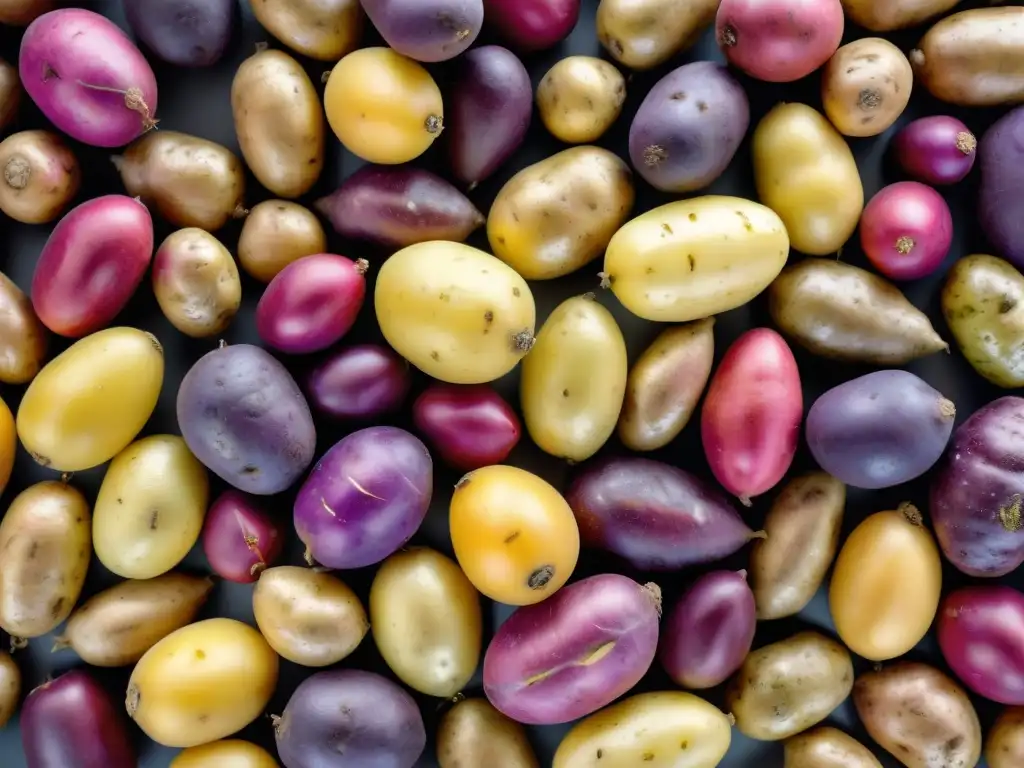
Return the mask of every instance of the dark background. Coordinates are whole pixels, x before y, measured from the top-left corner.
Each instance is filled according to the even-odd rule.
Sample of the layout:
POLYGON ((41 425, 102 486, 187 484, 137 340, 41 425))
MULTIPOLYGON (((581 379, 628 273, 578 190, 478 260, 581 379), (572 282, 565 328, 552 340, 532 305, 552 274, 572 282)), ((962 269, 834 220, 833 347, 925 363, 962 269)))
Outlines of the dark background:
MULTIPOLYGON (((222 61, 210 69, 188 70, 170 67, 149 56, 159 83, 159 127, 199 135, 237 151, 229 95, 233 73, 260 41, 284 48, 254 21, 246 0, 241 0, 243 24, 222 61)), ((218 340, 197 341, 178 333, 160 314, 147 279, 115 324, 139 327, 155 334, 165 348, 167 367, 159 405, 142 434, 179 433, 175 415, 177 385, 191 364, 215 346, 218 340)), ((939 293, 947 268, 960 256, 988 250, 975 221, 976 171, 963 184, 942 191, 954 214, 954 245, 943 267, 930 277, 902 287, 910 300, 928 313, 939 333, 952 341, 939 312, 939 293)), ((959 423, 987 402, 1007 393, 986 383, 955 349, 949 355, 937 354, 905 366, 957 403, 959 423)), ((628 75, 628 97, 620 119, 599 143, 627 159, 628 126, 642 98, 662 75, 681 64, 702 59, 723 60, 709 31, 694 48, 654 71, 628 75)), ((25 226, 0 217, 0 269, 27 292, 37 258, 52 226, 25 226)), ((518 169, 566 148, 547 134, 536 114, 527 141, 501 171, 469 194, 484 213, 503 183, 518 169)), ((596 38, 594 18, 598 0, 585 0, 577 29, 560 46, 524 59, 535 84, 555 61, 570 54, 605 55, 596 38)), ((902 178, 886 154, 895 127, 877 138, 848 140, 857 159, 867 200, 884 185, 902 178)), ((865 515, 909 500, 927 512, 926 479, 878 492, 850 490, 844 528, 848 533, 865 515)), ((796 83, 777 85, 740 78, 751 100, 751 131, 764 113, 779 101, 801 101, 820 109, 818 74, 796 83)), ((35 639, 15 656, 24 676, 24 691, 80 663, 72 651, 51 654, 52 636, 35 639)), ((794 348, 803 379, 805 408, 826 389, 872 369, 833 363, 794 348)), ((447 506, 458 474, 437 465, 432 510, 414 541, 451 553, 447 530, 447 506)), ((83 186, 77 201, 124 190, 106 151, 71 142, 83 169, 83 186)), ((538 324, 565 297, 598 288, 599 261, 566 278, 532 285, 538 304, 538 324)), ((269 714, 280 713, 294 689, 312 671, 282 661, 280 683, 266 714, 238 735, 274 750, 269 714)), ((826 595, 822 591, 799 618, 759 624, 756 645, 764 645, 811 626, 832 633, 826 595)), ((719 317, 716 326, 716 360, 745 329, 770 324, 763 297, 719 317)), ((964 110, 943 105, 918 88, 899 125, 916 116, 947 113, 962 119, 978 135, 1005 110, 964 110)), ((734 730, 732 747, 722 768, 782 768, 781 745, 750 741, 734 730)), ((201 617, 228 616, 252 623, 251 586, 219 582, 201 617)), ((679 439, 653 456, 710 479, 695 418, 679 439)), ((536 472, 564 491, 572 468, 538 450, 525 436, 508 462, 536 472)), ((328 157, 322 177, 304 203, 328 193, 363 163, 342 148, 328 130, 328 157)), ((729 170, 705 192, 755 198, 747 135, 729 170)), ((631 362, 661 328, 630 315, 609 292, 600 292, 600 301, 614 313, 628 341, 631 362)), ((229 343, 258 343, 253 314, 263 286, 243 276, 243 307, 223 338, 229 343)), ((55 477, 20 451, 11 481, 0 503, 5 510, 15 494, 34 482, 55 477)), ((0 732, 0 768, 25 768, 16 719, 0 732)), ((612 570, 643 578, 609 554, 584 552, 574 578, 612 570)), ((531 737, 546 767, 568 725, 531 729, 531 737)), ((378 265, 388 254, 329 235, 331 250, 378 265)), ((341 344, 382 340, 368 300, 357 325, 341 344)), ((135 728, 144 768, 165 768, 177 751, 149 744, 135 728)), ((370 637, 342 665, 387 672, 370 637)), ((318 418, 318 457, 344 434, 362 425, 332 424, 318 418)), ((827 720, 871 745, 848 701, 827 720)), ((118 702, 122 700, 130 668, 94 671, 118 702)), ((669 605, 697 572, 658 575, 669 605)), ((637 179, 637 213, 677 198, 657 193, 637 179)), ((118 581, 94 560, 83 598, 118 581)), ((0 56, 16 63, 20 30, 0 27, 0 56)), ((127 30, 119 0, 76 3, 106 15, 127 30)), ((26 97, 15 130, 50 126, 26 97)), ((444 703, 418 696, 431 740, 444 703)), ((339 574, 366 600, 373 568, 339 574)), ((74 476, 73 482, 94 499, 104 467, 74 476)), ((910 656, 945 668, 931 635, 910 656)), ((656 664, 635 692, 674 687, 656 664)), ((294 490, 265 500, 269 510, 289 519, 294 490)), ((415 162, 445 174, 442 147, 436 146, 415 162)), ((486 639, 511 610, 506 606, 488 605, 486 639)), ((887 37, 908 52, 924 32, 923 27, 887 37)), ((842 260, 867 267, 856 237, 842 251, 842 260)), ((517 408, 517 370, 496 384, 517 408)), ((974 698, 986 732, 1000 708, 974 698)), ((745 515, 757 529, 771 499, 759 499, 745 515)), ((198 546, 181 567, 207 573, 208 566, 198 546)), ((306 67, 316 86, 328 66, 294 54, 306 67)), ((319 357, 281 358, 299 376, 319 357)), ((272 197, 250 176, 247 205, 272 197)), ((0 394, 14 412, 24 388, 0 387, 0 394)), ((232 250, 241 225, 234 222, 216 234, 232 250)), ((301 548, 294 536, 281 562, 301 564, 301 548)), ((453 65, 449 63, 429 67, 443 88, 453 65)), ((806 447, 802 444, 792 471, 812 466, 806 447)), ((945 591, 966 579, 947 564, 945 591)), ((745 567, 746 554, 742 552, 717 567, 745 567)), ((847 24, 844 42, 871 34, 847 24)), ((411 429, 408 406, 390 422, 411 429)), ((418 766, 436 766, 431 742, 418 766)), ((157 244, 173 229, 157 218, 157 244)), ((381 44, 369 24, 362 45, 381 44)), ((468 242, 487 249, 482 228, 468 242)), ((67 347, 67 340, 52 339, 51 355, 67 347)), ((481 695, 479 673, 465 693, 481 695)), ((613 437, 601 454, 624 450, 613 437)), ((700 694, 721 705, 721 690, 700 694)), ((212 499, 224 486, 212 475, 212 499)), ((965 1, 957 10, 990 3, 965 1)), ((418 374, 414 395, 426 380, 418 374)), ((478 42, 494 42, 486 31, 478 42)), ((1018 584, 1013 574, 1001 581, 1018 584)), ((858 671, 868 665, 858 658, 858 671)))

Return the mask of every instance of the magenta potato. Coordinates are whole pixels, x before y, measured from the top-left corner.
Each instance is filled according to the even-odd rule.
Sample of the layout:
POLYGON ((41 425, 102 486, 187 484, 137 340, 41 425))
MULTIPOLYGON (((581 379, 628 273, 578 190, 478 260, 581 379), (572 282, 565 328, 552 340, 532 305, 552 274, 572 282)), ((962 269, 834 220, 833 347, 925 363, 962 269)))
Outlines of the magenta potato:
POLYGON ((968 175, 975 163, 977 142, 976 138, 966 125, 956 118, 951 116, 935 115, 920 118, 908 123, 894 139, 895 155, 900 165, 907 174, 919 181, 934 185, 945 185, 957 183, 968 175))
POLYGON ((929 275, 939 267, 949 252, 953 235, 953 224, 951 212, 944 199, 932 188, 916 181, 904 181, 886 186, 873 196, 863 211, 860 222, 860 241, 865 254, 878 271, 894 280, 914 280, 929 275))
POLYGON ((803 399, 799 372, 791 350, 779 333, 767 328, 755 328, 745 333, 733 343, 722 360, 708 387, 701 413, 701 433, 704 450, 713 474, 722 486, 748 507, 752 497, 765 493, 779 482, 791 465, 798 444, 803 407, 803 399))
POLYGON ((171 64, 184 67, 202 67, 211 66, 221 59, 230 40, 238 15, 238 0, 125 0, 123 4, 126 19, 136 37, 159 58, 171 64))
POLYGON ((107 693, 87 671, 75 669, 43 684, 31 691, 23 704, 20 717, 21 739, 28 768, 137 768, 136 757, 122 713, 107 693))
POLYGON ((362 9, 389 46, 400 54, 422 62, 439 62, 453 58, 468 49, 477 38, 484 20, 483 0, 361 0, 362 9))
POLYGON ((242 491, 259 495, 270 495, 283 491, 295 483, 312 461, 316 445, 316 433, 309 407, 295 381, 282 364, 260 347, 240 343, 213 350, 198 360, 185 375, 178 390, 176 408, 178 424, 183 438, 195 457, 221 479, 242 491))
POLYGON ((274 718, 274 728, 278 753, 285 768, 413 768, 426 746, 426 731, 419 709, 411 696, 396 684, 378 674, 354 669, 320 671, 304 680, 293 693, 279 718, 274 718))
POLYGON ((1022 500, 1024 496, 1024 398, 1008 396, 994 401, 976 411, 956 429, 947 451, 932 477, 929 509, 936 536, 946 558, 962 572, 975 577, 999 577, 1012 572, 1024 562, 1024 522, 1022 518, 1022 500))
POLYGON ((334 193, 317 201, 314 206, 332 225, 336 232, 345 237, 397 248, 433 240, 464 242, 485 220, 482 214, 465 195, 444 179, 426 170, 408 166, 365 165, 346 179, 334 193))
POLYGON ((340 419, 369 419, 398 409, 409 392, 411 381, 408 363, 388 347, 374 344, 362 344, 338 350, 312 371, 307 380, 307 390, 310 402, 316 410, 340 419))
POLYGON ((543 602, 518 608, 496 632, 487 649, 483 666, 483 689, 490 703, 505 715, 521 723, 539 725, 564 723, 589 715, 632 689, 645 675, 656 655, 662 594, 656 584, 642 585, 620 574, 602 574, 563 587, 543 602))
POLYGON ((977 200, 977 216, 980 229, 995 249, 995 255, 1002 256, 1020 269, 1024 268, 1024 143, 1019 138, 1024 130, 1024 106, 1010 111, 990 126, 980 139, 978 154, 980 177, 977 200))
POLYGON ((108 195, 86 201, 68 212, 53 229, 37 261, 31 287, 32 304, 40 320, 53 332, 67 337, 78 338, 106 327, 125 306, 141 282, 153 257, 154 239, 152 218, 147 208, 136 199, 122 195, 108 195))
POLYGON ((520 52, 532 52, 552 47, 567 37, 575 27, 579 17, 581 4, 580 0, 484 0, 485 16, 488 26, 497 31, 500 36, 520 52))
POLYGON ((68 8, 48 12, 31 23, 24 33, 19 53, 19 73, 25 90, 43 113, 60 131, 83 143, 100 147, 119 147, 127 144, 156 125, 157 85, 153 71, 143 55, 119 27, 99 14, 79 8, 68 8))
POLYGON ((275 562, 280 555, 285 539, 284 527, 250 498, 235 490, 227 490, 216 499, 207 512, 201 536, 204 552, 214 572, 223 578, 236 583, 251 583, 256 581, 264 570, 275 562))
POLYGON ((694 565, 712 562, 732 554, 758 535, 747 526, 724 496, 696 477, 680 469, 654 460, 632 457, 610 458, 586 466, 572 484, 566 496, 578 523, 581 537, 585 545, 610 551, 625 559, 636 568, 648 571, 671 571, 694 565))
MULTIPOLYGON (((499 46, 489 45, 470 50, 462 57, 446 108, 449 162, 452 174, 471 188, 494 173, 523 142, 531 121, 533 102, 533 90, 529 75, 521 61, 510 51, 499 46)), ((517 3, 529 4, 533 0, 513 0, 517 3)))
POLYGON ((807 413, 806 436, 813 457, 822 469, 849 486, 867 489, 885 488, 907 482, 925 473, 938 461, 946 447, 954 426, 955 408, 953 403, 916 375, 902 370, 884 370, 867 374, 834 387, 820 396, 807 413))
POLYGON ((487 385, 463 385, 435 384, 425 389, 413 404, 413 418, 417 430, 423 434, 445 463, 457 469, 467 472, 486 466, 504 463, 521 437, 521 424, 513 409, 493 388, 487 385))
POLYGON ((268 345, 280 351, 293 354, 311 353, 325 349, 341 339, 353 325, 365 298, 367 262, 361 259, 354 261, 334 254, 315 254, 300 258, 284 267, 269 283, 256 307, 256 325, 260 338, 268 345))
POLYGON ((357 431, 340 440, 319 460, 301 487, 294 504, 294 521, 296 532, 307 549, 307 559, 333 569, 359 568, 378 563, 404 545, 416 532, 426 516, 433 490, 433 469, 430 454, 422 442, 409 432, 395 427, 377 426, 357 431))

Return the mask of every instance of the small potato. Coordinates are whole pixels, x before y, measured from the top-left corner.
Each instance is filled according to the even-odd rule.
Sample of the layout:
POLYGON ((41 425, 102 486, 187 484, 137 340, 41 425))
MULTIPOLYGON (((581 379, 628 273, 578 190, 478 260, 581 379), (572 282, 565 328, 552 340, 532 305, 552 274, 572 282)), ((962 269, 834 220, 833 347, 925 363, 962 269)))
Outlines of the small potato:
POLYGON ((614 59, 633 70, 646 70, 657 66, 693 45, 699 37, 714 21, 720 0, 607 0, 601 0, 598 6, 596 19, 598 39, 614 59))
POLYGON ((595 142, 607 131, 619 116, 626 96, 625 78, 612 64, 594 57, 577 55, 561 59, 544 75, 537 88, 536 99, 541 120, 550 133, 560 141, 571 144, 583 144, 595 142))
POLYGON ((357 46, 364 26, 364 18, 359 0, 254 0, 251 4, 253 15, 264 28, 291 49, 305 56, 322 61, 337 61, 357 46))
POLYGON ((12 472, 17 450, 17 436, 14 418, 9 408, 0 397, 0 494, 6 487, 12 472))
POLYGON ((825 113, 839 132, 846 136, 857 137, 875 136, 887 130, 901 115, 909 102, 913 83, 913 73, 910 63, 900 49, 883 38, 862 38, 840 47, 825 66, 822 75, 822 100, 825 113))
POLYGON ((24 27, 41 15, 54 9, 57 5, 56 0, 0 0, 0 24, 24 27))
MULTIPOLYGON (((17 708, 20 698, 22 683, 20 670, 10 654, 5 651, 0 651, 0 728, 4 727, 10 720, 17 708)), ((531 768, 530 764, 524 764, 522 768, 531 768)), ((520 768, 520 766, 513 764, 514 768, 520 768)), ((537 768, 535 763, 533 768, 537 768)))
POLYGON ((472 698, 459 701, 441 718, 437 734, 437 755, 439 768, 472 768, 476 766, 489 766, 493 768, 541 768, 528 739, 524 727, 500 713, 485 698, 472 698))
POLYGON ((868 749, 855 739, 841 731, 832 727, 822 726, 787 739, 784 745, 784 768, 882 768, 881 764, 868 749))
POLYGON ((3 183, 0 187, 0 211, 16 221, 29 224, 38 224, 51 222, 63 213, 79 189, 81 177, 79 165, 73 153, 61 137, 48 131, 30 130, 13 134, 0 143, 0 165, 3 169, 3 183))
POLYGON ((350 655, 359 645, 369 629, 366 612, 358 598, 346 584, 332 574, 304 567, 280 566, 264 570, 253 591, 253 611, 257 625, 271 647, 281 656, 294 663, 310 667, 324 667, 338 662, 350 655))
POLYGON ((38 637, 51 631, 69 616, 83 588, 91 554, 90 515, 88 503, 78 490, 62 482, 46 481, 30 486, 15 497, 0 524, 0 623, 0 628, 17 639, 38 637))
POLYGON ((48 344, 47 331, 37 316, 30 299, 19 287, 4 274, 0 272, 0 382, 7 384, 24 384, 30 382, 42 368, 46 356, 48 344))
POLYGON ((850 653, 841 644, 816 632, 806 631, 751 652, 730 684, 726 694, 726 700, 739 730, 748 737, 764 741, 776 741, 789 738, 821 722, 848 697, 855 681, 850 653))
POLYGON ((0 58, 0 132, 14 121, 23 97, 23 92, 18 74, 17 67, 0 58))
POLYGON ((958 4, 962 0, 841 0, 844 11, 847 17, 856 24, 874 32, 886 32, 916 26, 930 19, 945 13, 958 4))
POLYGON ((326 232, 316 216, 308 209, 296 203, 282 200, 267 200, 254 206, 245 219, 238 239, 237 254, 242 268, 248 275, 261 282, 268 283, 287 265, 305 256, 327 252, 326 232))
POLYGON ((279 768, 278 764, 268 751, 252 743, 237 739, 227 739, 189 748, 179 753, 172 761, 169 768, 279 768))
MULTIPOLYGON (((985 758, 990 768, 1018 768, 1024 764, 1024 707, 1007 707, 997 719, 988 734, 985 744, 985 758)), ((0 725, 2 725, 2 717, 0 717, 0 725)))

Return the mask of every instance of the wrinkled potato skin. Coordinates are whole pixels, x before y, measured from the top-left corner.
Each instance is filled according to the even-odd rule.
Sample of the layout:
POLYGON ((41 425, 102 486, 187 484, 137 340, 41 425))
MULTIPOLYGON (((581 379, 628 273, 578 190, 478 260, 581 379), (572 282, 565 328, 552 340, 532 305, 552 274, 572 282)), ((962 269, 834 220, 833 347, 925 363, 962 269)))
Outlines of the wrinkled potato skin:
POLYGON ((56 133, 40 130, 29 130, 13 134, 0 143, 0 165, 4 170, 4 183, 0 190, 0 210, 10 217, 23 223, 38 224, 51 222, 64 212, 68 205, 78 192, 81 179, 80 167, 72 151, 56 133))
POLYGON ((45 481, 28 487, 14 499, 0 523, 0 627, 14 638, 33 638, 49 633, 70 615, 83 587, 91 555, 91 519, 88 503, 81 493, 69 485, 56 481, 45 481))
POLYGON ((720 0, 614 0, 600 0, 596 18, 598 39, 614 59, 633 70, 646 70, 654 67, 693 45, 706 28, 714 22, 720 0))
POLYGON ((4 129, 13 122, 16 116, 24 94, 20 82, 17 67, 0 58, 0 130, 4 129))
POLYGON ((536 98, 539 114, 545 126, 554 137, 566 143, 579 144, 594 142, 607 131, 619 116, 626 96, 625 77, 611 64, 599 58, 576 55, 560 60, 545 74, 537 88, 536 98))
POLYGON ((595 147, 573 147, 524 169, 511 178, 499 192, 488 214, 487 233, 493 254, 513 268, 526 280, 552 279, 570 274, 602 255, 611 238, 630 215, 635 197, 632 174, 625 162, 607 150, 595 147))
POLYGON ((855 682, 851 656, 842 645, 816 632, 805 631, 750 653, 728 687, 726 700, 739 730, 750 738, 766 741, 776 741, 791 737, 821 722, 847 698, 855 682))
POLYGON ((878 135, 894 124, 909 103, 913 82, 913 72, 909 62, 900 49, 883 38, 862 38, 840 47, 825 66, 822 76, 822 98, 825 114, 842 135, 853 137, 866 137, 878 135))
POLYGON ((327 252, 326 233, 316 216, 308 209, 296 203, 282 200, 268 200, 254 206, 244 221, 238 242, 237 251, 239 262, 246 273, 260 282, 269 283, 285 266, 302 257, 327 252))
POLYGON ((459 701, 441 719, 437 734, 437 755, 439 768, 476 768, 483 765, 492 768, 541 768, 528 740, 523 726, 500 713, 484 698, 473 698, 459 701))
POLYGON ((20 699, 21 687, 21 671, 9 653, 0 650, 0 729, 6 725, 16 710, 20 699))
POLYGON ((784 745, 784 768, 882 768, 881 764, 867 748, 855 739, 832 727, 823 726, 787 739, 784 745))
POLYGON ((990 768, 1018 768, 1024 764, 1024 707, 1009 707, 1002 712, 989 732, 985 746, 985 757, 990 768))
POLYGON ((884 32, 916 26, 951 9, 962 0, 841 0, 844 11, 849 20, 869 30, 876 32, 884 32))
POLYGON ((322 61, 336 61, 357 47, 364 23, 364 19, 359 0, 252 0, 251 5, 254 16, 263 27, 292 50, 308 57, 322 61))
POLYGON ((36 315, 30 299, 19 287, 4 274, 0 272, 0 382, 7 384, 24 384, 30 382, 42 368, 47 354, 48 340, 46 329, 36 315))

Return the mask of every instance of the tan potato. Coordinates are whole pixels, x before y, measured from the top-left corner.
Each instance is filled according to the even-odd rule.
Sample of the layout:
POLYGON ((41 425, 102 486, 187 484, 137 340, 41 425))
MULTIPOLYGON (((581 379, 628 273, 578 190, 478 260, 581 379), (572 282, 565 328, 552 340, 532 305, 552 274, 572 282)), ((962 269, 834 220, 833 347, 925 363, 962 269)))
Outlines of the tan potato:
POLYGON ((49 223, 62 214, 79 190, 81 178, 79 165, 73 153, 61 137, 48 131, 30 130, 11 135, 0 143, 0 165, 3 169, 3 182, 0 186, 0 211, 19 222, 31 224, 49 223))
POLYGON ((15 26, 25 26, 41 15, 54 9, 57 5, 57 0, 0 0, 0 23, 15 26))
POLYGON ((956 6, 962 0, 841 0, 845 14, 849 20, 869 30, 876 32, 891 31, 915 26, 942 14, 956 6))
POLYGON ((35 313, 31 300, 20 288, 4 274, 0 272, 0 382, 7 384, 24 384, 30 382, 41 369, 46 357, 48 345, 47 331, 35 313))
POLYGON ((1019 768, 1024 765, 1024 707, 1007 707, 997 719, 988 734, 985 746, 985 758, 988 763, 989 768, 1019 768))
POLYGON ((10 654, 5 651, 0 651, 0 728, 4 727, 16 711, 20 698, 22 680, 20 670, 10 654))
POLYGON ((894 124, 909 103, 913 82, 913 71, 909 62, 900 49, 883 38, 862 38, 840 47, 824 67, 822 77, 822 98, 824 110, 832 124, 845 136, 866 137, 878 135, 894 124))
POLYGON ((581 144, 594 142, 606 132, 619 116, 626 96, 625 78, 613 65, 601 59, 587 56, 571 56, 560 60, 544 75, 537 88, 536 99, 541 120, 554 137, 568 144, 581 144))
POLYGON ((315 215, 308 209, 296 203, 282 200, 267 200, 253 207, 244 221, 237 245, 238 260, 244 271, 259 282, 268 283, 287 265, 304 256, 327 252, 327 244, 325 230, 315 215))
POLYGON ((314 59, 335 62, 357 47, 363 29, 364 19, 359 0, 253 0, 250 4, 255 17, 263 27, 292 50, 314 59))
POLYGON ((721 0, 601 0, 598 6, 596 20, 598 37, 602 45, 617 61, 634 70, 644 70, 653 68, 693 45, 707 27, 713 23, 721 0))
POLYGON ((630 215, 635 197, 631 171, 625 162, 608 150, 590 146, 569 148, 524 169, 512 177, 499 192, 488 214, 487 233, 492 252, 528 280, 552 279, 572 273, 602 255, 611 238, 630 215))
POLYGON ((23 96, 23 92, 18 73, 17 67, 0 58, 0 130, 4 129, 14 121, 23 96))
POLYGON ((832 727, 822 726, 787 739, 784 745, 784 768, 882 768, 881 764, 867 748, 855 739, 841 731, 832 727))
POLYGON ((955 766, 976 767, 981 755, 982 733, 976 712, 964 690, 950 678, 935 668, 922 663, 903 661, 861 675, 854 685, 853 700, 858 715, 872 739, 907 768, 950 768, 955 766))
POLYGON ((457 702, 441 719, 437 734, 437 757, 440 768, 471 768, 478 766, 493 768, 541 768, 528 740, 523 726, 501 714, 484 698, 472 698, 457 702))
POLYGON ((295 198, 307 192, 319 178, 324 164, 324 112, 317 92, 302 66, 293 58, 281 51, 264 49, 245 60, 236 72, 231 89, 231 100, 236 132, 241 152, 249 168, 260 183, 278 197, 295 198))
POLYGON ((751 652, 727 689, 726 700, 739 730, 750 738, 766 741, 784 740, 820 723, 847 698, 855 683, 851 655, 841 644, 816 632, 806 631, 751 652))

